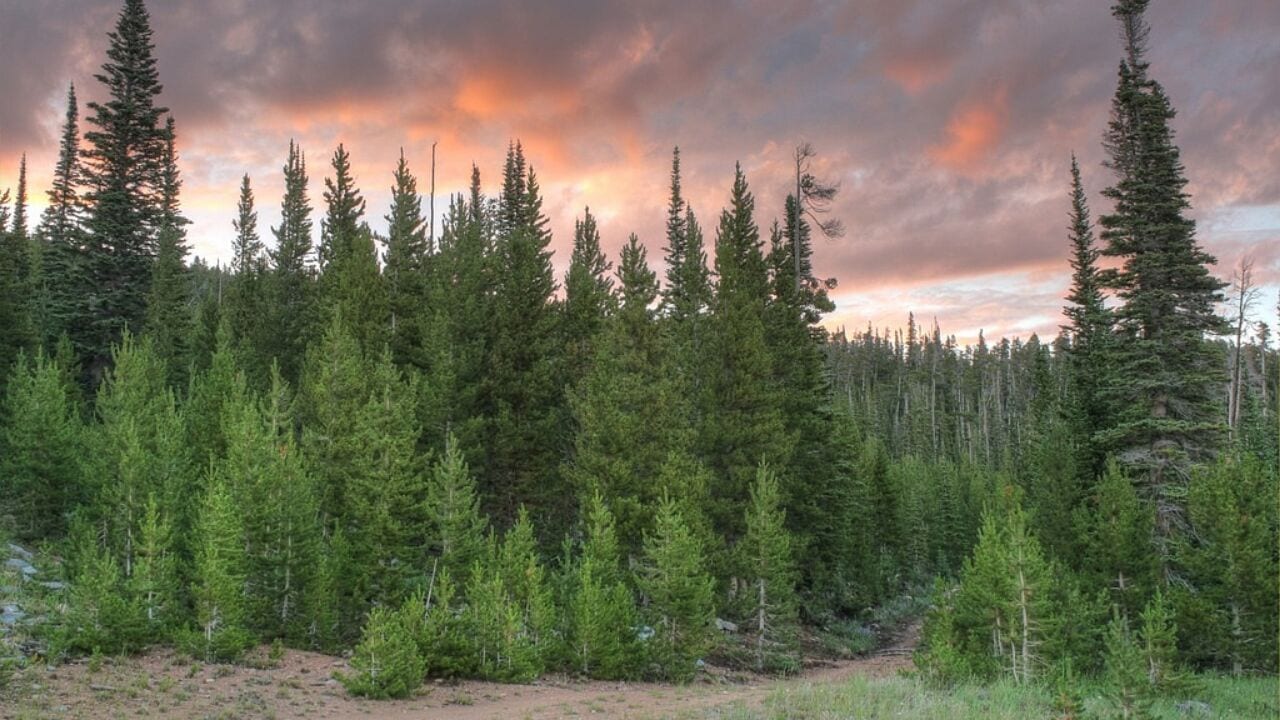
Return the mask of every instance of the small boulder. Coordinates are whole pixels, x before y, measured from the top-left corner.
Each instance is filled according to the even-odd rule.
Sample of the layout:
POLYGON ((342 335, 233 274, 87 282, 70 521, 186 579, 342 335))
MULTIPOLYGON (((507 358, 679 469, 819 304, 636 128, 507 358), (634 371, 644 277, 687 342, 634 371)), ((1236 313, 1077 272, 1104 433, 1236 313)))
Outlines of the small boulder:
POLYGON ((734 633, 738 632, 738 625, 730 621, 720 618, 716 618, 715 621, 716 627, 720 630, 727 633, 734 633))

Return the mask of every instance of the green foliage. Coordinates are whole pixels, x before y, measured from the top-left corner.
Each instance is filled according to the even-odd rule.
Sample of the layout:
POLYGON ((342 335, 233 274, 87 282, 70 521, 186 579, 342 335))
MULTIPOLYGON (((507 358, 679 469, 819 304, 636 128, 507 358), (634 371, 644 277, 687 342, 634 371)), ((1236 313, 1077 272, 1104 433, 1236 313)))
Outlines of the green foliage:
POLYGON ((646 618, 655 632, 649 642, 649 654, 659 676, 679 682, 688 681, 696 674, 696 662, 712 649, 715 640, 714 613, 714 583, 707 571, 703 546, 672 499, 664 498, 659 508, 652 533, 646 536, 644 560, 638 578, 639 588, 646 600, 646 618))
POLYGON ((61 626, 54 632, 53 645, 55 651, 116 654, 134 651, 141 647, 145 633, 144 621, 135 605, 129 601, 125 588, 125 577, 115 556, 100 545, 89 526, 82 523, 74 527, 69 547, 71 554, 69 581, 70 589, 61 626))
POLYGON ((191 654, 209 661, 237 659, 256 639, 246 627, 245 589, 247 566, 244 538, 244 522, 228 486, 228 479, 220 474, 214 474, 202 502, 196 534, 195 572, 192 593, 195 607, 194 628, 186 633, 182 644, 191 654))
POLYGON ((350 694, 378 699, 409 697, 421 683, 426 673, 426 665, 420 654, 412 626, 415 616, 421 612, 421 598, 410 598, 398 611, 376 606, 371 612, 363 628, 360 641, 353 651, 350 663, 354 673, 350 675, 339 673, 338 678, 350 694))
POLYGON ((795 669, 798 665, 798 611, 795 587, 797 573, 793 540, 785 525, 785 512, 781 506, 781 493, 777 477, 765 463, 760 464, 753 487, 745 521, 746 535, 737 547, 746 580, 744 620, 754 637, 753 648, 754 662, 758 671, 795 669))
POLYGON ((58 538, 65 532, 68 514, 84 497, 83 455, 86 438, 69 372, 39 351, 33 359, 20 358, 6 385, 3 405, 0 411, 0 492, 9 517, 4 519, 17 538, 25 540, 58 538))
POLYGON ((283 169, 285 189, 281 204, 282 219, 280 225, 271 229, 276 239, 275 248, 270 251, 271 269, 265 284, 270 309, 266 319, 271 331, 263 333, 267 339, 266 356, 276 359, 284 380, 297 387, 302 374, 307 343, 317 319, 314 307, 314 272, 309 259, 312 252, 311 236, 312 222, 310 218, 311 208, 307 193, 308 179, 303 151, 291 141, 287 160, 283 169))
POLYGON ((480 512, 475 483, 455 438, 451 434, 446 440, 445 449, 434 465, 427 482, 425 503, 428 534, 433 543, 430 551, 438 560, 440 570, 446 570, 450 576, 459 578, 465 583, 466 577, 474 563, 484 557, 487 522, 480 512))
POLYGON ((577 577, 570 612, 572 627, 570 645, 575 670, 587 676, 604 679, 620 679, 634 674, 637 664, 638 649, 636 639, 634 600, 621 575, 619 553, 614 520, 598 494, 587 507, 587 534, 576 570, 577 577))
POLYGON ((1109 462, 1088 506, 1078 510, 1076 522, 1083 552, 1080 561, 1084 576, 1094 588, 1108 588, 1112 603, 1118 606, 1127 617, 1135 618, 1155 588, 1157 570, 1151 548, 1154 520, 1154 514, 1149 504, 1139 498, 1133 484, 1116 462, 1109 462))
POLYGON ((1105 636, 1105 668, 1103 678, 1109 718, 1118 718, 1124 720, 1143 720, 1150 717, 1151 687, 1145 666, 1143 650, 1130 628, 1127 618, 1117 612, 1107 628, 1105 636))

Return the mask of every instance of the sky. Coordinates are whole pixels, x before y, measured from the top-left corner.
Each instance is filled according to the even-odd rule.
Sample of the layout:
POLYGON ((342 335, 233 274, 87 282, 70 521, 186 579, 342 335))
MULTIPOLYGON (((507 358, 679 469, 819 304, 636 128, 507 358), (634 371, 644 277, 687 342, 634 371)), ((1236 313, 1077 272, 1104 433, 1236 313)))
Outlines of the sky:
MULTIPOLYGON (((977 337, 1056 335, 1069 278, 1067 236, 1069 161, 1077 154, 1095 216, 1108 208, 1100 193, 1111 181, 1101 144, 1120 57, 1120 40, 1106 0, 766 0, 605 2, 592 0, 473 0, 469 2, 409 0, 150 0, 163 103, 175 116, 193 253, 210 261, 228 261, 239 178, 252 176, 264 238, 278 218, 287 143, 295 138, 307 154, 313 204, 319 206, 328 162, 339 141, 349 150, 373 228, 384 228, 395 161, 402 150, 427 192, 432 144, 437 146, 436 208, 466 185, 473 162, 494 194, 509 141, 519 139, 541 182, 560 275, 567 266, 574 219, 588 206, 600 221, 604 245, 611 258, 634 231, 660 264, 672 147, 681 148, 686 193, 707 230, 713 230, 740 161, 755 194, 762 230, 781 214, 797 142, 808 141, 817 149, 816 174, 841 186, 830 212, 847 226, 845 238, 816 241, 815 270, 838 281, 830 328, 902 327, 909 312, 968 343, 977 337)), ((1219 260, 1215 272, 1226 280, 1242 258, 1251 257, 1264 293, 1254 317, 1274 323, 1280 271, 1280 6, 1276 0, 1153 0, 1150 10, 1152 74, 1171 95, 1200 241, 1219 260)), ((35 214, 52 175, 68 83, 74 82, 83 103, 102 96, 95 78, 121 0, 0 0, 0 188, 15 186, 19 155, 27 153, 35 214)))

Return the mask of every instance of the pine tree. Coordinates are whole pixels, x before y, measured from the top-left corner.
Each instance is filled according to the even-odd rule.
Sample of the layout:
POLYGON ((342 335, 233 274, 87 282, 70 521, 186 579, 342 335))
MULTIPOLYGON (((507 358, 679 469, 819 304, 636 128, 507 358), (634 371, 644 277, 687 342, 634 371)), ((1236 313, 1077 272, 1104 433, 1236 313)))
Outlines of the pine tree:
POLYGON ((221 433, 226 441, 225 457, 214 464, 228 480, 229 488, 243 518, 245 557, 245 624, 263 638, 285 638, 301 643, 306 636, 305 599, 320 560, 320 527, 314 487, 293 439, 292 423, 287 411, 287 389, 277 373, 273 373, 271 390, 261 403, 243 391, 233 392, 223 412, 221 433))
POLYGON ((568 525, 573 499, 562 485, 557 466, 565 439, 562 434, 562 388, 558 383, 557 313, 552 301, 556 286, 551 265, 550 239, 535 173, 527 167, 521 147, 517 143, 509 150, 504 175, 504 189, 497 208, 498 235, 495 256, 496 271, 491 324, 493 334, 484 387, 485 414, 489 417, 487 459, 481 477, 497 524, 510 525, 521 502, 545 520, 542 530, 554 535, 568 525))
POLYGON ((402 149, 394 178, 390 213, 386 217, 388 228, 383 273, 385 280, 390 316, 390 345, 396 364, 401 367, 425 367, 427 359, 422 336, 424 325, 422 304, 426 298, 428 265, 433 249, 429 246, 416 179, 410 170, 402 149))
POLYGON ((647 265, 644 248, 633 235, 622 249, 618 277, 621 298, 619 311, 605 322, 586 375, 569 393, 569 404, 575 430, 572 451, 562 470, 583 505, 598 492, 617 521, 620 543, 626 556, 638 555, 662 491, 657 477, 672 453, 684 454, 691 449, 691 432, 681 424, 686 399, 680 397, 678 387, 664 371, 667 347, 652 308, 657 295, 656 275, 647 265))
POLYGON ((596 495, 587 507, 587 534, 577 567, 572 609, 572 634, 571 647, 575 670, 587 676, 604 679, 625 678, 633 672, 635 655, 634 604, 630 592, 622 580, 618 542, 613 518, 600 496, 596 495))
POLYGON ((638 579, 641 592, 647 600, 647 610, 656 634, 651 640, 650 655, 664 677, 680 682, 690 680, 696 674, 696 661, 712 649, 715 637, 714 614, 714 583, 707 571, 703 547, 682 516, 676 503, 668 497, 660 504, 652 533, 645 537, 645 559, 638 579))
POLYGON ((507 593, 516 609, 523 632, 531 646, 530 662, 537 674, 541 673, 558 640, 555 635, 556 609, 544 568, 539 558, 533 522, 524 507, 519 510, 515 525, 506 533, 498 550, 497 561, 507 593))
POLYGON ((243 522, 225 478, 215 475, 202 501, 196 535, 195 571, 193 593, 195 604, 195 629, 187 634, 185 645, 192 653, 209 661, 237 659, 255 639, 246 628, 246 611, 244 604, 246 565, 243 522))
POLYGON ((284 168, 285 190, 281 205, 282 218, 279 226, 271 228, 277 244, 269 253, 272 266, 267 284, 269 311, 267 318, 270 330, 263 333, 270 340, 267 355, 278 362, 284 381, 299 387, 308 338, 314 323, 313 300, 314 292, 314 275, 310 260, 312 251, 310 205, 307 194, 307 176, 305 158, 300 148, 291 141, 287 160, 284 168))
POLYGON ((438 560, 438 567, 465 584, 468 572, 484 553, 487 522, 480 512, 475 483, 454 437, 450 435, 446 440, 444 452, 436 462, 428 479, 425 504, 428 536, 434 540, 431 551, 438 560))
POLYGON ((365 470, 357 463, 362 451, 354 432, 361 410, 369 399, 372 389, 367 373, 365 358, 339 313, 335 313, 320 341, 312 345, 308 353, 306 374, 302 388, 302 446, 309 470, 315 478, 322 516, 327 530, 340 525, 347 512, 346 493, 356 475, 365 470))
POLYGON ((8 207, 10 194, 7 189, 0 193, 0 319, 5 331, 0 337, 0 386, 20 355, 31 346, 34 337, 31 325, 31 317, 30 258, 25 237, 18 232, 16 223, 10 228, 10 217, 17 214, 8 207))
POLYGON ((711 354, 699 360, 714 369, 703 443, 713 477, 711 518, 716 529, 731 539, 742 535, 740 508, 745 505, 750 485, 761 459, 785 467, 794 441, 783 425, 771 359, 765 340, 764 312, 768 289, 765 263, 754 215, 754 201, 740 167, 736 171, 730 207, 722 212, 716 243, 716 272, 718 279, 711 323, 711 354))
POLYGON ((81 524, 74 529, 68 544, 71 550, 68 566, 69 589, 62 626, 54 637, 54 649, 109 654, 136 651, 143 644, 144 624, 125 589, 123 573, 116 557, 97 542, 96 535, 87 525, 81 524))
POLYGON ((1113 603, 1127 617, 1135 619, 1157 584, 1155 560, 1149 546, 1153 523, 1154 513, 1148 503, 1138 496, 1132 483, 1114 460, 1108 464, 1089 505, 1077 512, 1077 530, 1082 553, 1080 559, 1081 571, 1093 587, 1107 587, 1113 603))
POLYGON ((1155 540, 1162 573, 1170 576, 1172 543, 1185 523, 1182 498, 1190 463, 1211 457, 1220 441, 1221 429, 1217 407, 1218 385, 1223 376, 1221 357, 1204 335, 1224 330, 1224 322, 1215 312, 1224 285, 1208 271, 1215 260, 1196 243, 1194 221, 1189 218, 1185 172, 1170 124, 1175 112, 1162 86, 1148 75, 1149 65, 1145 57, 1149 29, 1143 16, 1148 0, 1123 0, 1112 9, 1122 27, 1126 56, 1120 65, 1119 80, 1105 141, 1116 182, 1103 192, 1115 205, 1112 213, 1101 216, 1103 255, 1120 259, 1120 268, 1102 273, 1102 281, 1123 303, 1115 309, 1116 346, 1103 387, 1103 398, 1116 413, 1098 439, 1122 458, 1157 509, 1155 540))
POLYGON ((350 155, 340 143, 332 159, 334 177, 325 179, 326 190, 323 194, 327 209, 321 224, 321 239, 317 254, 321 273, 328 273, 336 264, 340 264, 353 254, 365 208, 365 202, 355 184, 354 178, 351 173, 350 155))
POLYGON ((1200 470, 1193 478, 1187 507, 1193 533, 1179 545, 1179 565, 1194 590, 1178 597, 1179 626, 1184 630, 1181 640, 1188 660, 1227 669, 1237 675, 1254 670, 1275 671, 1278 629, 1275 589, 1280 572, 1275 553, 1277 518, 1275 472, 1267 472, 1257 458, 1244 454, 1237 458, 1224 456, 1214 466, 1200 470))
POLYGON ((414 636, 405 625, 414 609, 407 603, 400 611, 377 606, 373 609, 364 625, 360 642, 353 651, 350 663, 356 674, 352 675, 339 674, 339 679, 350 694, 378 699, 410 697, 425 677, 426 665, 420 653, 414 636))
POLYGON ((263 355, 268 345, 263 319, 268 310, 265 283, 267 270, 263 244, 257 230, 258 216, 249 176, 245 174, 242 179, 236 217, 232 224, 237 236, 233 239, 231 268, 233 276, 227 288, 223 314, 227 318, 238 358, 256 387, 265 382, 268 364, 263 355))
POLYGON ((765 463, 760 464, 752 488, 746 514, 746 534, 738 547, 748 585, 744 617, 754 636, 754 657, 757 670, 774 669, 793 669, 798 667, 797 655, 798 607, 795 594, 796 568, 793 539, 787 529, 778 479, 765 463))
POLYGON ((1070 323, 1062 328, 1070 337, 1070 375, 1073 423, 1079 438, 1078 448, 1082 455, 1078 471, 1090 482, 1102 469, 1098 446, 1091 437, 1105 426, 1107 416, 1098 385, 1106 370, 1106 354, 1112 331, 1112 316, 1105 303, 1098 264, 1100 253, 1095 246, 1093 228, 1078 164, 1073 154, 1071 163, 1070 264, 1073 271, 1072 285, 1066 299, 1071 304, 1063 310, 1070 323))
POLYGON ((566 385, 577 384, 586 374, 594 354, 593 349, 614 303, 613 281, 607 276, 613 265, 607 261, 600 248, 600 236, 595 218, 587 207, 583 218, 575 222, 575 231, 570 266, 565 278, 564 324, 563 328, 566 347, 566 385))
POLYGON ((6 498, 9 520, 17 538, 23 540, 60 538, 67 527, 68 516, 84 498, 84 462, 85 431, 68 377, 62 368, 40 351, 31 361, 21 356, 6 385, 0 425, 0 494, 6 498))
POLYGON ((109 33, 108 59, 96 77, 104 86, 108 99, 102 103, 90 103, 92 129, 84 134, 89 147, 84 151, 85 200, 89 208, 86 265, 86 316, 75 324, 86 352, 85 368, 95 385, 109 363, 111 345, 118 341, 124 329, 141 330, 151 287, 152 261, 157 249, 157 230, 161 227, 166 135, 161 119, 169 110, 155 104, 162 89, 158 79, 149 14, 142 0, 126 0, 113 31, 109 33))
POLYGON ((155 261, 152 266, 151 289, 146 310, 146 331, 152 338, 155 349, 165 366, 165 376, 174 388, 186 387, 190 357, 188 344, 192 322, 190 307, 191 287, 185 260, 187 252, 184 226, 190 222, 181 215, 178 198, 181 184, 176 163, 174 120, 169 116, 164 132, 164 147, 162 155, 160 211, 155 261))
POLYGON ((170 638, 170 633, 178 627, 182 614, 177 562, 170 524, 165 516, 155 495, 148 496, 139 530, 138 547, 132 573, 126 586, 127 593, 139 609, 138 613, 144 625, 143 636, 148 643, 165 642, 170 638))
POLYGON ((347 428, 355 451, 344 498, 346 536, 352 547, 353 573, 343 581, 353 590, 360 613, 373 604, 399 605, 411 589, 411 581, 422 571, 424 556, 423 542, 425 519, 423 515, 426 469, 415 448, 420 434, 414 415, 415 388, 401 378, 387 351, 369 370, 371 392, 354 418, 354 427, 347 428))
MULTIPOLYGON (((40 251, 40 277, 36 288, 39 324, 44 330, 42 341, 50 348, 63 333, 74 340, 84 338, 73 323, 85 316, 82 291, 86 286, 83 257, 85 209, 78 192, 83 172, 79 160, 78 106, 74 84, 68 90, 66 111, 52 185, 48 193, 48 203, 37 228, 40 251)), ((83 354, 85 348, 77 347, 78 353, 83 354)))
POLYGON ((1127 617, 1117 612, 1108 626, 1105 638, 1105 661, 1104 680, 1106 692, 1105 697, 1110 707, 1110 717, 1126 720, 1144 720, 1150 717, 1150 686, 1145 671, 1142 651, 1131 629, 1127 617))

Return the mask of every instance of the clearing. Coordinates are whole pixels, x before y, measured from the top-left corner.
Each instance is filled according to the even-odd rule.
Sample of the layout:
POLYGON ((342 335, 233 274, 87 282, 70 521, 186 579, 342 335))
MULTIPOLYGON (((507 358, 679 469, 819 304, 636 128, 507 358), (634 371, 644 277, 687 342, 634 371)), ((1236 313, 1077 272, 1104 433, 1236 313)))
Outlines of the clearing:
POLYGON ((19 674, 0 718, 113 718, 138 717, 319 719, 387 718, 394 720, 446 718, 462 720, 584 717, 650 718, 701 717, 722 706, 759 706, 769 694, 785 685, 836 682, 853 677, 888 678, 911 666, 910 652, 917 640, 919 627, 912 627, 893 645, 867 657, 816 664, 795 678, 780 679, 715 670, 693 684, 681 686, 636 682, 580 681, 551 676, 527 685, 478 682, 428 682, 413 699, 390 701, 373 701, 350 697, 331 675, 347 668, 344 660, 315 653, 288 651, 271 667, 195 664, 166 649, 133 658, 107 659, 94 669, 86 659, 49 670, 34 667, 19 674))

